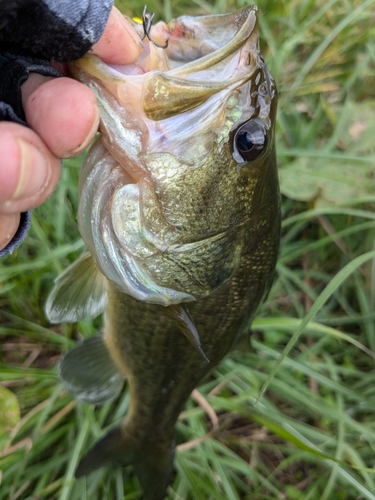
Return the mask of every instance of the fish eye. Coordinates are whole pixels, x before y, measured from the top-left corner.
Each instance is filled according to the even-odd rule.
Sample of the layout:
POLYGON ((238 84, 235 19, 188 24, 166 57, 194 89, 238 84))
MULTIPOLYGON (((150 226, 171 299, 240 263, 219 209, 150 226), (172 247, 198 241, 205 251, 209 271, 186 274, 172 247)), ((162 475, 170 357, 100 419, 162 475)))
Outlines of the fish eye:
POLYGON ((240 155, 243 161, 253 161, 261 154, 266 144, 267 134, 267 130, 263 122, 258 119, 252 119, 242 125, 235 134, 234 139, 234 152, 240 155))

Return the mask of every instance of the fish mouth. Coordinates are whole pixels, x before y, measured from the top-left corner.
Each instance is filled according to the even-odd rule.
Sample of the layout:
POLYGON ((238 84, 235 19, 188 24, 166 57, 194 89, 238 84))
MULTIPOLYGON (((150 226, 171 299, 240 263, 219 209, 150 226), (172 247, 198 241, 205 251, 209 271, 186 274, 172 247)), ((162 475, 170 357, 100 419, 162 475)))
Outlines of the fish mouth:
POLYGON ((173 69, 164 72, 158 71, 157 65, 147 77, 144 86, 144 113, 153 120, 162 120, 174 115, 186 112, 202 104, 215 94, 225 89, 232 89, 242 85, 251 78, 257 63, 256 56, 259 52, 259 35, 257 7, 249 6, 234 14, 227 14, 215 16, 204 16, 195 18, 183 17, 167 24, 159 23, 151 31, 151 39, 158 38, 157 34, 164 31, 167 35, 168 47, 165 52, 173 69), (218 39, 217 34, 220 30, 222 36, 218 39))
MULTIPOLYGON (((242 85, 251 78, 258 65, 259 51, 259 34, 258 11, 256 6, 250 5, 234 13, 211 16, 183 16, 168 23, 160 22, 150 28, 150 39, 162 46, 168 40, 168 47, 164 50, 146 39, 143 52, 135 63, 122 66, 116 65, 107 65, 94 55, 88 55, 74 63, 73 69, 79 69, 91 76, 99 79, 121 103, 138 107, 137 112, 143 112, 148 119, 160 121, 174 115, 186 112, 200 105, 215 94, 229 88, 233 89, 242 85)), ((128 19, 141 36, 143 27, 128 19)))

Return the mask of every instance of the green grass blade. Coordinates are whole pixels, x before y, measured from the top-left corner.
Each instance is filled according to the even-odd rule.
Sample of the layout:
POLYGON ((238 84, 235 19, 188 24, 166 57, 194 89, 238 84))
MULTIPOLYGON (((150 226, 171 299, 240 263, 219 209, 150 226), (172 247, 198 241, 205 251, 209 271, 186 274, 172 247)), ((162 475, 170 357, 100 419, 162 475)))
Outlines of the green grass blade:
POLYGON ((302 321, 299 327, 295 332, 272 369, 264 384, 261 389, 256 402, 257 404, 263 395, 279 367, 282 362, 293 347, 306 326, 335 291, 349 276, 363 264, 369 260, 375 258, 375 251, 372 251, 358 257, 345 266, 332 280, 321 293, 311 308, 309 312, 302 321))

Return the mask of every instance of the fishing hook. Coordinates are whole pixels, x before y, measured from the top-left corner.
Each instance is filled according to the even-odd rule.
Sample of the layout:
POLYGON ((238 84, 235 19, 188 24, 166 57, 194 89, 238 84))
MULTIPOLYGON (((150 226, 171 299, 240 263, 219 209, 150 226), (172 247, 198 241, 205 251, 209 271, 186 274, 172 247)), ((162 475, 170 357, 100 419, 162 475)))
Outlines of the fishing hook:
POLYGON ((152 39, 150 35, 150 32, 152 25, 153 20, 155 16, 155 13, 147 13, 147 5, 145 5, 143 11, 142 17, 142 21, 144 33, 142 37, 141 36, 141 40, 143 40, 147 37, 150 42, 155 46, 159 48, 166 49, 168 46, 168 38, 164 46, 160 45, 153 40, 152 39))

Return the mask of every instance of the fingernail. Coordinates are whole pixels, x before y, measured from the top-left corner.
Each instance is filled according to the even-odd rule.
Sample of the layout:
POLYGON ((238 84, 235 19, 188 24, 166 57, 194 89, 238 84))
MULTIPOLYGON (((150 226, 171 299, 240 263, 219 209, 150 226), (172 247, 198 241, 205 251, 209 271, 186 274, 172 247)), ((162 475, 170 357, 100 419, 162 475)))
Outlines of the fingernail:
POLYGON ((48 181, 49 173, 48 163, 42 153, 33 145, 21 139, 17 139, 17 141, 20 151, 21 164, 18 184, 10 200, 11 201, 30 198, 42 190, 48 181))

